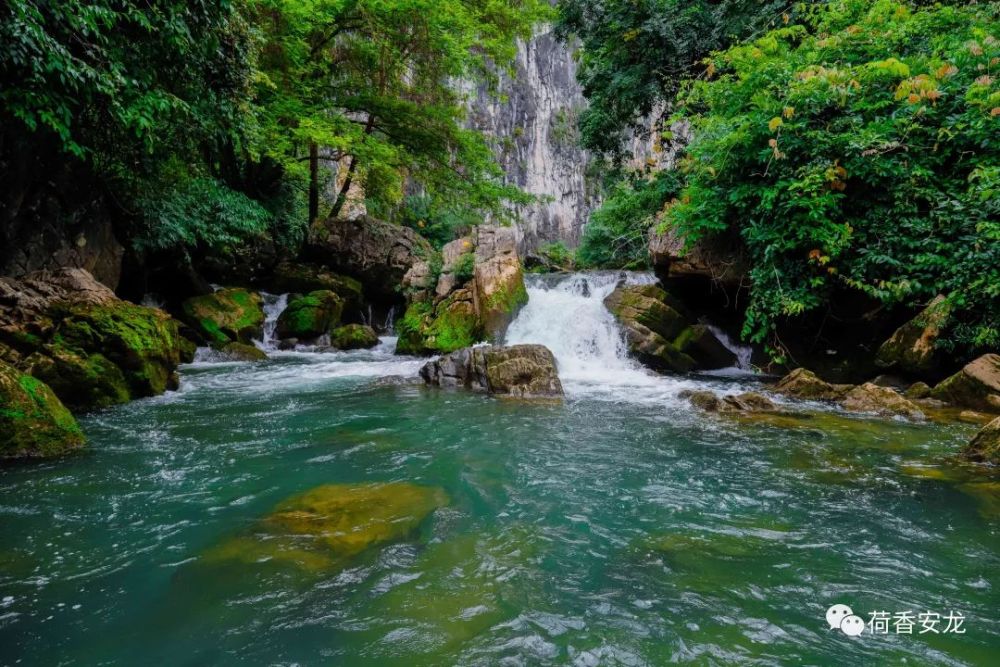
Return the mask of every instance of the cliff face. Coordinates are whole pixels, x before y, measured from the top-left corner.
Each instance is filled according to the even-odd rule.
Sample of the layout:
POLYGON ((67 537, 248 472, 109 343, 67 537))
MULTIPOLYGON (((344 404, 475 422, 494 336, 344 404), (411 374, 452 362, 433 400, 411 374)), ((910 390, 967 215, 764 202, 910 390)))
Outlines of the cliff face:
POLYGON ((520 42, 512 73, 501 74, 498 93, 492 93, 483 86, 470 92, 468 126, 484 131, 494 144, 498 159, 508 182, 542 198, 539 202, 517 209, 521 221, 518 226, 521 250, 529 251, 554 241, 561 241, 573 248, 579 243, 582 229, 598 201, 596 190, 587 180, 589 158, 578 142, 577 118, 586 103, 576 79, 576 65, 571 47, 557 39, 550 29, 544 29, 528 42, 520 42))

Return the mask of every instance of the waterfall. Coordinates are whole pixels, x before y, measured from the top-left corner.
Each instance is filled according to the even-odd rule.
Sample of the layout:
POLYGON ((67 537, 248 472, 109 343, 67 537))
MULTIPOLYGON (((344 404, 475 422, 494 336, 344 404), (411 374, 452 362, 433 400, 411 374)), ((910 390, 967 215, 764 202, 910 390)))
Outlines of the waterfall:
POLYGON ((707 327, 717 338, 722 345, 736 356, 736 369, 740 371, 751 373, 753 372, 751 361, 752 351, 752 347, 745 345, 741 345, 730 338, 728 334, 721 329, 708 323, 707 327))
POLYGON ((275 340, 275 332, 278 318, 282 312, 286 309, 288 302, 288 295, 284 294, 278 295, 262 293, 263 302, 263 309, 265 316, 265 320, 262 339, 259 343, 259 347, 266 351, 276 349, 275 340))

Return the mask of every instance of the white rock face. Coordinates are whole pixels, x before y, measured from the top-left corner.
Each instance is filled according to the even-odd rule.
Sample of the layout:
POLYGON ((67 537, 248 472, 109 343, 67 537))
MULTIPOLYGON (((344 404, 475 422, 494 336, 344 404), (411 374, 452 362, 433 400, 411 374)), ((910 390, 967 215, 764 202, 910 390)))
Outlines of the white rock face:
POLYGON ((498 94, 483 87, 470 91, 468 125, 485 133, 491 140, 508 182, 543 198, 537 203, 519 208, 519 246, 523 253, 550 242, 561 241, 571 248, 578 245, 583 227, 599 202, 596 187, 588 182, 587 169, 591 158, 580 146, 577 119, 586 102, 576 78, 576 66, 571 49, 546 28, 539 32, 531 41, 519 43, 512 74, 501 74, 498 94))

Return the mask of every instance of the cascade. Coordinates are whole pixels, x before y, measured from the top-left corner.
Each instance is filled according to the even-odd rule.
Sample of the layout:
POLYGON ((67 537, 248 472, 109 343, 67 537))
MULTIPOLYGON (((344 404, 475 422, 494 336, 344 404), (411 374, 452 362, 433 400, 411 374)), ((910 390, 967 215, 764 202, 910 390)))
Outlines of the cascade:
POLYGON ((262 293, 263 302, 263 309, 265 316, 265 320, 262 339, 259 343, 259 347, 265 350, 276 350, 275 337, 278 317, 286 308, 288 304, 288 294, 283 294, 279 295, 262 293))

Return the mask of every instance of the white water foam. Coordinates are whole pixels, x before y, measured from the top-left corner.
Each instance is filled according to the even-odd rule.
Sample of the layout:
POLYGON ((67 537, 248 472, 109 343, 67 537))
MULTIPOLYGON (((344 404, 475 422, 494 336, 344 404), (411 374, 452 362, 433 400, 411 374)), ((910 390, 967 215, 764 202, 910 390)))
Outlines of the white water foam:
POLYGON ((262 293, 263 303, 263 309, 265 316, 265 320, 263 328, 263 337, 258 346, 265 351, 270 351, 276 349, 276 343, 275 334, 278 318, 282 312, 286 309, 288 302, 288 294, 277 295, 266 293, 262 293))
MULTIPOLYGON (((659 375, 649 371, 628 356, 627 347, 621 328, 602 302, 623 281, 627 284, 649 284, 655 282, 655 277, 646 273, 624 272, 575 273, 567 276, 528 276, 525 281, 530 300, 509 328, 504 341, 508 344, 531 343, 542 344, 551 350, 557 361, 559 375, 567 394, 636 402, 664 403, 676 401, 678 393, 684 389, 705 388, 705 382, 688 378, 659 375)), ((734 385, 731 390, 735 392, 740 389, 734 385)))

